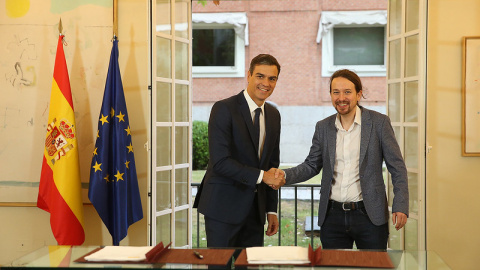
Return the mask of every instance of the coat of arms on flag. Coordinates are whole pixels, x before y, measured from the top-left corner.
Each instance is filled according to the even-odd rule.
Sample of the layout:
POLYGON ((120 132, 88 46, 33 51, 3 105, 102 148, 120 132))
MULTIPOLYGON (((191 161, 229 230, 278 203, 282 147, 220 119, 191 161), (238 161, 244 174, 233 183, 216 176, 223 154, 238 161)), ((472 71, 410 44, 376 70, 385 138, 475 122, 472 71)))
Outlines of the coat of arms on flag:
POLYGON ((47 135, 45 141, 45 148, 51 158, 52 156, 51 162, 55 165, 55 161, 66 155, 69 150, 73 149, 73 145, 71 141, 75 138, 75 134, 73 125, 69 123, 67 119, 62 119, 58 124, 55 117, 51 123, 47 125, 47 135))

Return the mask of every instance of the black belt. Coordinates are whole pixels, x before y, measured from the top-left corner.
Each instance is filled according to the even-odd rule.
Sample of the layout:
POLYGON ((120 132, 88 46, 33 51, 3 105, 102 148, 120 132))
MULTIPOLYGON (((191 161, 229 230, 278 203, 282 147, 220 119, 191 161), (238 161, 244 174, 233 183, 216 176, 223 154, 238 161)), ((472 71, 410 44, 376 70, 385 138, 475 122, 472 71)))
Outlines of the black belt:
POLYGON ((353 202, 339 202, 331 200, 329 200, 329 207, 332 207, 330 208, 335 209, 347 211, 353 210, 360 209, 364 208, 364 204, 363 201, 353 202))

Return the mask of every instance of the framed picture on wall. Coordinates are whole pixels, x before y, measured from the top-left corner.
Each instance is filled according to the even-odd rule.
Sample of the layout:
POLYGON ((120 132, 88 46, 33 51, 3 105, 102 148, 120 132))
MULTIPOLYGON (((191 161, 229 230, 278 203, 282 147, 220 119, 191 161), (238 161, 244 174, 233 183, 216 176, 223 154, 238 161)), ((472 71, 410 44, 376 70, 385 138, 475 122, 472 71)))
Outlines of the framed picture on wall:
POLYGON ((462 84, 462 156, 480 156, 480 36, 470 36, 468 37, 463 37, 463 61, 462 84))

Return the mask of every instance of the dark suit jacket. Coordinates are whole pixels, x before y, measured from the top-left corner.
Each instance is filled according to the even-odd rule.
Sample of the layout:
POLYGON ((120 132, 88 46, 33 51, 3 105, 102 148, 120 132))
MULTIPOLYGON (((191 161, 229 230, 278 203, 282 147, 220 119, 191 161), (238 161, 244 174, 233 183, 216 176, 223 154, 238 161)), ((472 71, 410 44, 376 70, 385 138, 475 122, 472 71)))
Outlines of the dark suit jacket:
POLYGON ((194 207, 197 207, 199 212, 210 218, 229 224, 238 224, 245 220, 254 202, 255 191, 258 193, 258 207, 262 224, 266 221, 266 212, 277 212, 278 191, 272 189, 264 183, 256 185, 261 169, 265 170, 279 166, 280 115, 277 109, 266 102, 264 107, 265 125, 265 138, 263 151, 260 160, 253 138, 253 126, 251 114, 246 100, 242 91, 237 95, 217 102, 213 105, 209 121, 209 145, 210 157, 206 173, 195 198, 194 207))
MULTIPOLYGON (((360 107, 362 111, 361 120, 361 136, 359 165, 360 171, 360 181, 364 204, 370 220, 376 225, 381 225, 386 223, 389 217, 386 193, 382 170, 382 163, 385 162, 392 177, 394 195, 392 212, 402 212, 408 216, 409 200, 407 176, 407 170, 389 119, 386 115, 360 107)), ((335 126, 336 114, 317 122, 309 154, 303 163, 291 169, 286 169, 286 185, 305 181, 318 174, 323 168, 322 175, 318 219, 319 227, 323 224, 327 210, 331 189, 335 159, 337 130, 335 126)))

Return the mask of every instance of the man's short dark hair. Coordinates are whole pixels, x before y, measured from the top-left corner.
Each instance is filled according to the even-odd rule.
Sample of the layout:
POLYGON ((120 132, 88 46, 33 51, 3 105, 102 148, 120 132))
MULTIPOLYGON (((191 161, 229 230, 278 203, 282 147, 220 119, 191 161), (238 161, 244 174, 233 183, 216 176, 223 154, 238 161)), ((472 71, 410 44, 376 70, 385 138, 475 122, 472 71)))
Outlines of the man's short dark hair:
POLYGON ((280 65, 277 60, 276 58, 269 54, 260 54, 251 60, 251 61, 249 69, 250 74, 253 75, 253 71, 256 65, 274 65, 277 67, 278 71, 277 77, 280 73, 280 65))

